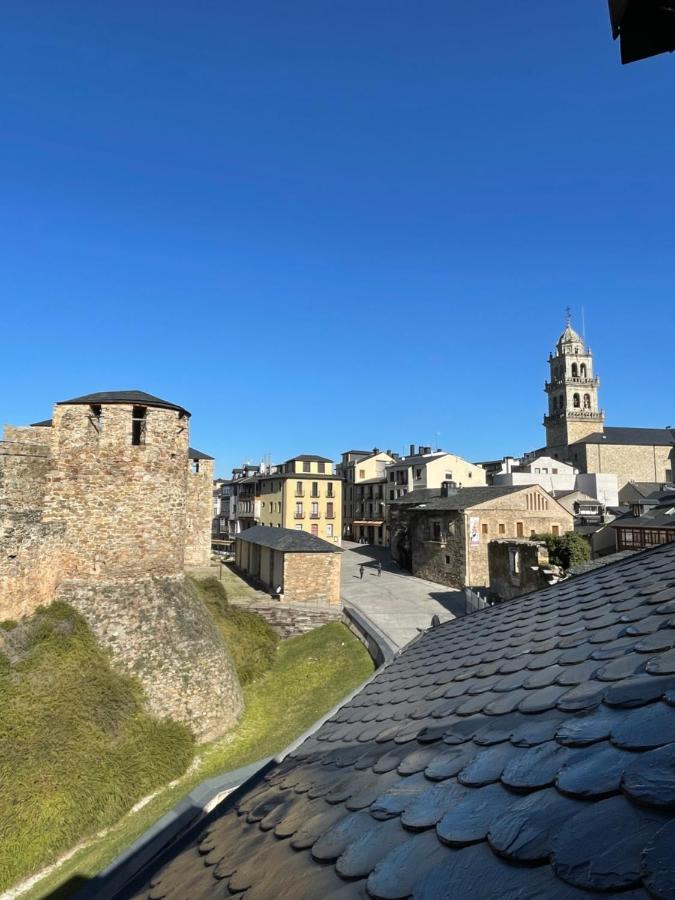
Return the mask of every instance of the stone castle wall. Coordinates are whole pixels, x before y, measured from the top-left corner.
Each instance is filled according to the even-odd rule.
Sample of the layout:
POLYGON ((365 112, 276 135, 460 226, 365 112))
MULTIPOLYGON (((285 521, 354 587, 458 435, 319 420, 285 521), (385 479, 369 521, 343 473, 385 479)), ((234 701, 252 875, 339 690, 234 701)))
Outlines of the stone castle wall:
POLYGON ((116 578, 177 575, 184 571, 188 433, 187 419, 174 410, 148 408, 145 442, 138 446, 132 444, 132 405, 109 405, 104 408, 102 429, 97 428, 86 405, 56 406, 53 422, 52 462, 48 477, 44 509, 44 522, 64 522, 67 531, 69 550, 64 577, 110 580, 116 578))
POLYGON ((204 566, 209 564, 211 556, 211 528, 213 513, 213 460, 198 460, 198 471, 194 471, 189 467, 187 478, 186 520, 185 545, 185 564, 192 566, 204 566))
POLYGON ((232 661, 215 624, 190 581, 181 576, 172 578, 150 578, 94 583, 78 581, 63 582, 58 588, 58 598, 70 604, 84 616, 100 643, 111 651, 118 664, 140 680, 144 687, 151 712, 161 717, 167 716, 190 726, 200 742, 211 740, 235 725, 243 709, 243 699, 232 661))

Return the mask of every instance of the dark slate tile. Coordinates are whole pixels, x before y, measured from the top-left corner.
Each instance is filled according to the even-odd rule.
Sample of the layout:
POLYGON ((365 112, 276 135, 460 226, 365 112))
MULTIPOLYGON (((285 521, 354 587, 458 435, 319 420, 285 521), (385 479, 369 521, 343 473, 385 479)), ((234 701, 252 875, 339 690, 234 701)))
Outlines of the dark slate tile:
POLYGON ((671 674, 675 674, 675 649, 664 652, 647 662, 646 668, 649 673, 662 675, 671 674))
POLYGON ((415 887, 412 896, 415 900, 569 900, 581 900, 583 894, 559 881, 548 866, 529 868, 514 865, 494 855, 484 843, 473 846, 450 850, 441 862, 429 870, 415 887))
POLYGON ((345 878, 367 877, 379 862, 391 851, 403 843, 409 840, 410 836, 403 828, 398 819, 392 819, 379 823, 377 827, 367 832, 349 844, 336 863, 337 872, 345 878))
POLYGON ((554 741, 550 741, 522 751, 505 767, 501 777, 503 783, 514 790, 523 791, 535 790, 553 784, 560 768, 573 758, 575 751, 561 745, 554 741))
POLYGON ((402 775, 409 775, 421 772, 431 763, 438 753, 438 749, 434 747, 426 747, 420 748, 418 747, 409 753, 402 759, 397 768, 398 773, 402 775))
POLYGON ((597 660, 587 659, 575 665, 563 665, 556 679, 557 683, 561 685, 574 686, 586 683, 594 677, 594 673, 602 666, 597 660))
POLYGON ((461 845, 473 843, 484 839, 491 827, 518 798, 506 790, 499 784, 492 784, 468 792, 465 797, 454 804, 436 826, 436 833, 443 842, 452 845, 461 845))
POLYGON ((626 794, 638 803, 663 809, 675 810, 675 743, 671 743, 654 750, 639 754, 626 769, 623 781, 623 788, 626 794))
POLYGON ((426 768, 424 773, 427 778, 436 781, 443 780, 457 775, 479 751, 475 744, 466 743, 449 749, 440 750, 434 759, 426 768))
POLYGON ((293 848, 299 850, 310 848, 316 841, 338 821, 345 817, 345 810, 340 806, 331 806, 326 804, 322 810, 309 818, 292 836, 290 843, 293 848))
POLYGON ((598 706, 602 701, 608 687, 607 683, 599 682, 592 680, 585 684, 582 684, 570 689, 558 699, 557 704, 558 709, 568 712, 577 712, 590 710, 598 706))
POLYGON ((501 695, 489 702, 483 709, 483 713, 490 716, 496 716, 512 712, 517 709, 520 703, 532 693, 524 688, 521 688, 501 695))
POLYGON ((566 764, 559 771, 555 783, 558 790, 568 795, 581 799, 594 799, 608 796, 619 792, 624 772, 634 759, 634 754, 621 750, 604 741, 601 745, 593 745, 566 764))
POLYGON ((518 704, 518 708, 521 712, 530 713, 535 713, 554 708, 559 699, 568 692, 567 686, 561 685, 551 685, 531 692, 518 704))
POLYGON ((549 710, 540 714, 521 715, 522 721, 514 730, 511 737, 511 742, 518 747, 530 748, 552 740, 563 722, 568 718, 566 714, 558 711, 549 710))
POLYGON ((618 681, 635 675, 644 670, 646 662, 644 657, 637 653, 628 653, 615 659, 598 669, 595 678, 601 681, 618 681))
POLYGON ((643 871, 643 881, 652 896, 666 900, 673 900, 675 896, 675 854, 672 850, 675 846, 675 819, 663 826, 660 830, 655 833, 645 848, 642 859, 643 871))
POLYGON ((401 816, 401 821, 404 826, 412 830, 423 830, 435 826, 451 807, 465 797, 470 789, 459 784, 454 779, 435 784, 419 795, 405 808, 401 816))
POLYGON ((604 701, 608 705, 620 707, 637 707, 654 701, 665 695, 668 690, 675 689, 675 676, 664 676, 645 674, 641 674, 611 685, 605 694, 604 701))
POLYGON ((517 711, 499 716, 494 716, 489 719, 489 726, 484 727, 474 737, 474 742, 479 746, 491 746, 509 740, 514 731, 525 722, 529 721, 531 717, 517 711))
POLYGON ((561 826, 553 840, 552 866, 557 875, 563 880, 580 888, 600 892, 615 891, 640 886, 640 861, 643 850, 664 822, 663 816, 635 807, 623 797, 613 797, 588 805, 561 826))
POLYGON ((459 719, 450 726, 444 734, 443 739, 444 743, 451 745, 461 744, 472 739, 480 730, 483 727, 489 726, 489 720, 484 716, 478 715, 474 715, 469 718, 459 719))
POLYGON ((382 820, 400 815, 404 808, 408 805, 418 796, 429 788, 430 784, 421 772, 412 776, 400 777, 378 796, 369 807, 369 813, 374 817, 382 820))
POLYGON ((573 747, 584 747, 609 738, 612 728, 623 721, 624 714, 619 711, 608 708, 603 705, 591 711, 566 718, 556 732, 556 740, 562 744, 573 747))
POLYGON ((458 775, 458 781, 466 786, 479 787, 498 781, 505 766, 518 752, 509 742, 497 744, 487 749, 481 750, 463 770, 458 775))
POLYGON ((367 887, 370 897, 392 900, 409 897, 415 887, 428 870, 441 862, 450 851, 439 842, 434 831, 428 831, 423 833, 411 835, 408 840, 389 851, 384 858, 380 860, 368 878, 367 887))
POLYGON ((557 664, 554 664, 544 669, 531 672, 524 682, 522 686, 527 689, 535 689, 548 686, 554 683, 560 674, 565 671, 564 667, 557 664))
POLYGON ((353 812, 345 814, 328 829, 312 846, 311 851, 314 858, 321 861, 336 860, 351 843, 369 833, 378 830, 378 824, 367 812, 353 812))
POLYGON ((632 710, 627 710, 623 720, 613 727, 611 734, 611 739, 614 744, 625 749, 632 750, 652 749, 675 741, 675 709, 664 703, 657 702, 632 710))
POLYGON ((553 788, 548 788, 528 795, 518 800, 493 824, 487 836, 490 844, 497 853, 515 862, 530 863, 547 860, 551 852, 552 837, 567 819, 579 812, 584 806, 581 802, 564 796, 553 788))

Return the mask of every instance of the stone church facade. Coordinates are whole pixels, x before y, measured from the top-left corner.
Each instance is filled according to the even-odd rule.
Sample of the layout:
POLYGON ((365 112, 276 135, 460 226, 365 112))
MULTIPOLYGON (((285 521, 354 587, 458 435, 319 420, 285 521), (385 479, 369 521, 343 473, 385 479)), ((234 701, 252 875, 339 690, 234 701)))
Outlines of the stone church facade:
POLYGON ((616 473, 620 492, 630 481, 664 484, 672 482, 675 468, 675 428, 641 428, 605 426, 605 417, 598 401, 599 379, 594 371, 592 352, 583 339, 568 323, 556 346, 555 352, 549 356, 550 376, 544 387, 548 398, 548 412, 544 419, 547 445, 534 454, 545 453, 553 458, 572 464, 583 473, 616 473))
POLYGON ((210 559, 213 459, 189 447, 189 413, 181 407, 139 391, 92 394, 55 404, 52 420, 24 427, 6 426, 0 446, 0 619, 16 619, 33 613, 38 606, 63 598, 82 613, 103 645, 109 648, 118 662, 141 677, 154 712, 190 723, 199 736, 213 736, 235 720, 241 708, 241 695, 226 649, 185 578, 185 564, 206 565, 210 559), (205 670, 213 667, 213 679, 192 670, 197 658, 205 670), (218 673, 223 684, 209 684, 218 673))

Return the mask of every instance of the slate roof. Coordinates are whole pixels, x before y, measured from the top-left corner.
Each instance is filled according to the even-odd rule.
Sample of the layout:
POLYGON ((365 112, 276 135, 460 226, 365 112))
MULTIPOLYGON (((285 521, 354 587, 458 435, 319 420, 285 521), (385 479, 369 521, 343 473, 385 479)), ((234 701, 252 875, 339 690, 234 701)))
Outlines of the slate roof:
POLYGON ((572 444, 571 446, 589 443, 604 443, 618 445, 637 445, 642 446, 647 445, 666 446, 675 444, 675 429, 655 428, 609 427, 605 427, 603 432, 595 432, 572 444))
POLYGON ((458 489, 447 497, 441 497, 439 488, 415 490, 399 498, 389 501, 390 505, 400 504, 405 505, 422 505, 429 510, 462 510, 515 493, 532 488, 532 485, 518 485, 516 486, 482 486, 463 488, 458 489))
POLYGON ((301 461, 311 461, 332 463, 333 460, 322 456, 307 454, 303 454, 288 459, 284 462, 301 461))
POLYGON ((44 420, 30 424, 30 427, 51 427, 52 425, 52 419, 47 419, 49 420, 44 420))
POLYGON ((402 457, 394 463, 389 466, 391 468, 397 468, 406 467, 420 463, 427 463, 443 457, 452 455, 443 451, 439 451, 428 454, 417 454, 410 456, 402 457))
MULTIPOLYGON (((675 491, 660 493, 656 495, 654 505, 645 507, 641 515, 636 517, 629 513, 619 517, 610 523, 610 527, 619 528, 633 527, 642 528, 675 528, 675 491)), ((644 498, 649 502, 651 498, 644 498)), ((644 503, 640 504, 644 507, 644 503)))
POLYGON ((55 405, 104 404, 129 404, 154 407, 175 410, 189 417, 189 412, 180 406, 161 399, 142 391, 133 390, 128 391, 98 392, 59 402, 55 405))
POLYGON ((561 900, 597 896, 628 898, 673 897, 675 871, 675 544, 640 553, 616 564, 444 624, 423 634, 295 751, 228 800, 148 868, 121 896, 143 898, 224 897, 241 894, 248 900, 294 900, 413 897, 417 900, 561 900))
POLYGON ((307 532, 301 530, 263 526, 254 526, 236 535, 235 539, 287 552, 312 552, 316 553, 343 552, 341 548, 307 532))
POLYGON ((195 460, 212 460, 215 458, 208 455, 194 448, 188 447, 188 458, 195 460))

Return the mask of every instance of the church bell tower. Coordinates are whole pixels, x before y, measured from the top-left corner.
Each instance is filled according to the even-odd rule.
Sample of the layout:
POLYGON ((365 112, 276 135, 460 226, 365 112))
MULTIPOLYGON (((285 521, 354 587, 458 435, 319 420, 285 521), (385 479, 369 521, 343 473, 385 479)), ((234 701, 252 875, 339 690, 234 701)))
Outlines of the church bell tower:
POLYGON ((548 396, 548 413, 544 418, 546 433, 547 450, 550 455, 565 461, 570 458, 569 445, 590 435, 604 430, 604 414, 599 406, 598 395, 599 379, 593 374, 593 359, 591 349, 587 348, 582 338, 571 326, 570 316, 568 311, 567 324, 557 343, 555 353, 549 356, 550 380, 545 383, 545 391, 548 396))

